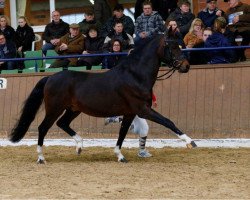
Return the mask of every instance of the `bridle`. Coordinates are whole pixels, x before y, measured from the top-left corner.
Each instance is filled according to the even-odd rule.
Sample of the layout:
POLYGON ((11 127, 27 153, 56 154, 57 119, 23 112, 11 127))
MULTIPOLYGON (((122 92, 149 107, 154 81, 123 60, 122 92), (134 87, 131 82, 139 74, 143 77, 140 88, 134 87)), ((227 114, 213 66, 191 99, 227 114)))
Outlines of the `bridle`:
POLYGON ((165 37, 164 44, 164 58, 166 54, 168 54, 169 59, 170 57, 168 64, 169 65, 171 69, 166 72, 163 74, 157 77, 157 80, 164 80, 170 78, 176 70, 179 70, 181 66, 181 64, 180 60, 175 58, 173 55, 171 48, 169 48, 169 44, 170 42, 174 42, 175 41, 171 39, 167 39, 167 37, 165 37), (165 76, 168 75, 167 77, 163 78, 161 78, 165 76), (168 53, 166 53, 167 51, 168 53))

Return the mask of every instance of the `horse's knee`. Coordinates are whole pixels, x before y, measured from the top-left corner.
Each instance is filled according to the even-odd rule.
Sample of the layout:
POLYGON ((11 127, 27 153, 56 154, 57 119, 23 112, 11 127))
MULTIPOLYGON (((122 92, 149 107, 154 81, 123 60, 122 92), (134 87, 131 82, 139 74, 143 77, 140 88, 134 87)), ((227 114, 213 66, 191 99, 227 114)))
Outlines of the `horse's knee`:
POLYGON ((60 119, 56 122, 56 124, 58 127, 63 129, 69 126, 69 124, 64 121, 66 120, 63 120, 62 118, 60 119))
POLYGON ((59 119, 56 123, 57 126, 61 128, 64 126, 63 122, 59 119))

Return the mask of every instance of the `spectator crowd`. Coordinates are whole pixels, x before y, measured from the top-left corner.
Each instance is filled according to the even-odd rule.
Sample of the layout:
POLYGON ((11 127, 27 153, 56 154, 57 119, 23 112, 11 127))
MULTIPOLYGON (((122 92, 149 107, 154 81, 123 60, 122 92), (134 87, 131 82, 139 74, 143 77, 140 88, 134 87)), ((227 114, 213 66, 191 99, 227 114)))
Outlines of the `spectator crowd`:
MULTIPOLYGON (((135 5, 134 22, 129 16, 124 15, 124 8, 122 4, 116 4, 112 12, 106 0, 96 0, 93 9, 87 10, 84 14, 84 19, 79 24, 74 23, 70 25, 62 20, 59 11, 52 11, 52 22, 46 25, 42 38, 45 42, 42 47, 43 56, 46 56, 48 50, 52 50, 56 51, 58 55, 94 54, 98 53, 129 52, 142 40, 153 37, 157 34, 161 34, 172 27, 178 37, 178 41, 181 48, 211 48, 237 46, 236 38, 241 37, 242 39, 241 45, 249 45, 250 35, 250 5, 239 0, 228 0, 228 9, 224 11, 217 6, 217 0, 206 0, 206 7, 195 16, 191 10, 191 3, 187 0, 137 0, 135 5)), ((26 17, 22 16, 18 18, 18 26, 15 31, 9 24, 8 16, 0 16, 0 51, 1 59, 8 58, 24 57, 26 51, 31 51, 32 42, 35 40, 35 34, 26 17)), ((225 50, 203 51, 191 51, 184 54, 191 64, 209 64, 230 63, 246 60, 245 49, 236 50, 232 49, 225 50)), ((102 65, 102 69, 109 69, 116 66, 122 56, 98 56, 96 57, 66 58, 56 60, 49 66, 52 68, 75 66, 85 66, 89 71, 93 65, 102 65)), ((0 62, 0 70, 9 69, 24 68, 23 62, 18 62, 8 61, 6 62, 0 62)))

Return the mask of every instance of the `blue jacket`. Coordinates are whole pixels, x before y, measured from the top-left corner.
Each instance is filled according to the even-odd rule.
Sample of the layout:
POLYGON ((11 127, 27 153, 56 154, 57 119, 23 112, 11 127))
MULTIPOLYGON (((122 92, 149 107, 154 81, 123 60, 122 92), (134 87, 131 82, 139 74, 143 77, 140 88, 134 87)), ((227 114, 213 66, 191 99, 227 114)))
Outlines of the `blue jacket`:
POLYGON ((203 9, 203 10, 199 12, 197 17, 202 20, 203 24, 204 22, 205 27, 213 27, 214 22, 215 20, 218 16, 217 17, 216 12, 220 9, 216 8, 212 13, 209 13, 208 8, 207 8, 203 9))
MULTIPOLYGON (((207 51, 208 57, 208 63, 214 64, 225 63, 230 63, 235 61, 236 55, 235 51, 231 49, 227 50, 217 50, 207 51)), ((227 47, 231 46, 230 42, 228 40, 223 34, 218 32, 214 32, 210 37, 208 37, 205 43, 204 47, 206 48, 223 47, 227 47)))
POLYGON ((6 41, 6 43, 2 45, 0 45, 0 58, 5 59, 12 58, 16 58, 16 47, 14 42, 10 41, 6 41))

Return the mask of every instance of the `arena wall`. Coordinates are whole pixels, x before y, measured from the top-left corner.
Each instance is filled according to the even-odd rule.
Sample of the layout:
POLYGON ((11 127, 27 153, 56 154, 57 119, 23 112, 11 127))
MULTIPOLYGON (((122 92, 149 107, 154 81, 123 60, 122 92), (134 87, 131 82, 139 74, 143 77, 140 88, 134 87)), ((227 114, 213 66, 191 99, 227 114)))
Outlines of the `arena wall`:
MULTIPOLYGON (((157 81, 154 88, 154 92, 157 97, 158 106, 157 111, 170 119, 182 130, 194 138, 250 138, 250 62, 225 65, 220 65, 192 66, 188 74, 180 74, 176 72, 171 78, 163 81, 157 81)), ((0 137, 7 138, 10 132, 19 116, 24 101, 36 83, 44 76, 51 75, 51 73, 38 73, 34 74, 1 74, 0 78, 7 78, 7 89, 0 89, 0 137)), ((95 118, 82 114, 72 122, 72 127, 85 138, 99 137, 100 138, 116 138, 119 127, 118 123, 104 126, 104 118, 95 118)), ((149 122, 150 128, 149 138, 176 138, 169 130, 153 122, 149 122)), ((30 127, 27 137, 33 137, 37 138, 37 128, 44 116, 44 106, 42 106, 35 120, 30 127)), ((48 132, 48 137, 68 137, 66 133, 54 126, 48 132)), ((165 72, 166 68, 161 68, 159 75, 165 72)), ((132 138, 137 136, 129 134, 132 138)))

